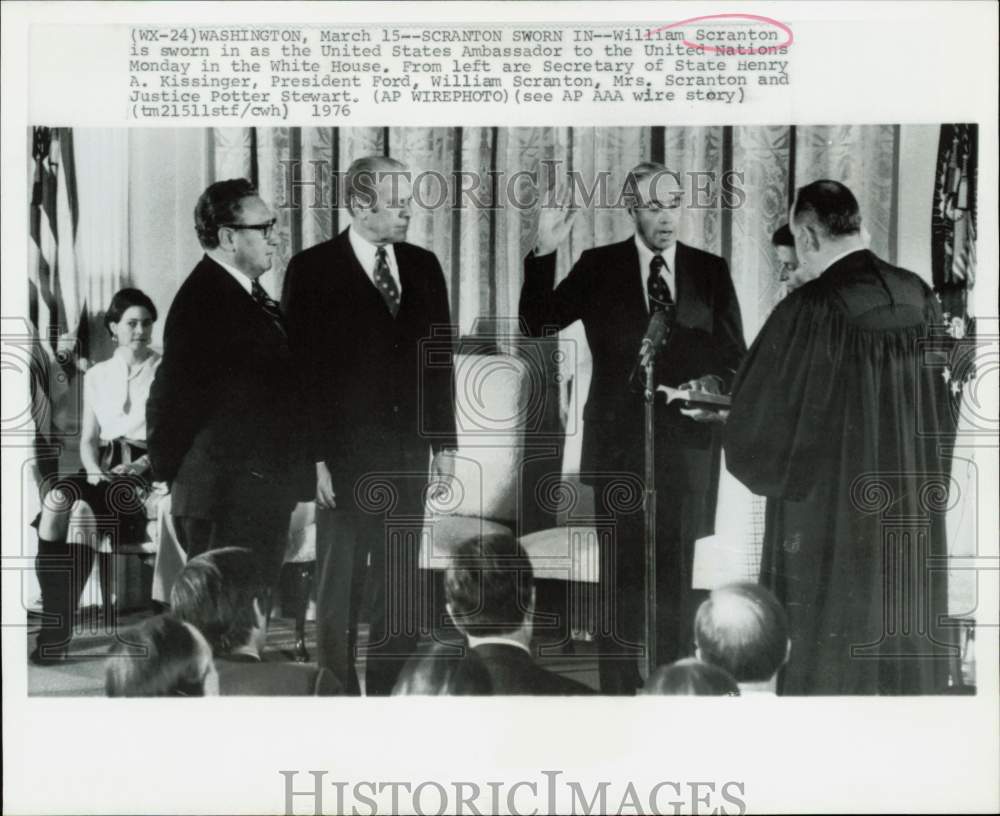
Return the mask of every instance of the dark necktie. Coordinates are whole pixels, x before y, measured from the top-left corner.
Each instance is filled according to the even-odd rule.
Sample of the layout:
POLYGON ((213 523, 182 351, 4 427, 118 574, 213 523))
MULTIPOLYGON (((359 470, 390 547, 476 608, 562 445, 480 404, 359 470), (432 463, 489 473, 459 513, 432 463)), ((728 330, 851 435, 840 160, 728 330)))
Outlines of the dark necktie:
POLYGON ((257 279, 253 279, 251 293, 254 299, 265 312, 282 335, 286 335, 283 316, 281 312, 279 304, 269 296, 257 279))
POLYGON ((384 246, 380 246, 377 250, 375 268, 373 277, 374 282, 386 305, 393 317, 397 315, 400 305, 400 292, 390 271, 388 263, 386 250, 384 246))
POLYGON ((650 263, 649 276, 647 280, 647 291, 649 299, 649 309, 650 313, 663 310, 674 303, 668 284, 660 274, 667 269, 667 265, 663 257, 657 254, 653 256, 650 263))

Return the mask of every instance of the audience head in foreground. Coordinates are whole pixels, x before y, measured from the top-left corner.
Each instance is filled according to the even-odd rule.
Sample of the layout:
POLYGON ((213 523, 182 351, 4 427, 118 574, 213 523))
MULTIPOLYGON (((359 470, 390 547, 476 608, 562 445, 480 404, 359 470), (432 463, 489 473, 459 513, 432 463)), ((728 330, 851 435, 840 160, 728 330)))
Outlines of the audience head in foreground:
POLYGON ((211 696, 220 693, 210 645, 197 629, 169 615, 161 615, 142 622, 139 626, 125 631, 109 650, 105 671, 105 686, 108 697, 211 696))
POLYGON ((266 604, 267 593, 256 559, 249 549, 229 547, 209 551, 193 558, 187 563, 175 582, 171 594, 172 611, 181 619, 199 628, 214 649, 219 677, 219 690, 222 695, 267 696, 296 696, 335 695, 341 692, 340 684, 327 669, 301 664, 262 660, 267 633, 266 604))
POLYGON ((171 609, 179 619, 197 627, 209 642, 217 656, 240 652, 260 656, 266 636, 265 599, 265 588, 253 555, 249 549, 230 547, 209 551, 193 558, 187 563, 175 582, 171 594, 171 609))
POLYGON ((686 658, 664 666, 660 666, 648 678, 641 692, 644 695, 675 695, 736 696, 740 694, 739 687, 733 677, 720 667, 709 664, 695 658, 686 658))
POLYGON ((532 566, 527 554, 517 540, 508 535, 491 535, 471 539, 458 546, 454 552, 445 577, 445 593, 447 609, 456 626, 467 637, 471 653, 463 661, 480 661, 489 680, 489 694, 584 694, 590 691, 586 686, 543 669, 535 664, 531 649, 535 592, 532 566))
POLYGON ((737 681, 742 691, 767 690, 771 687, 776 674, 786 661, 790 650, 789 627, 786 613, 774 595, 762 585, 747 582, 730 584, 714 590, 698 609, 695 622, 696 658, 726 670, 737 681))

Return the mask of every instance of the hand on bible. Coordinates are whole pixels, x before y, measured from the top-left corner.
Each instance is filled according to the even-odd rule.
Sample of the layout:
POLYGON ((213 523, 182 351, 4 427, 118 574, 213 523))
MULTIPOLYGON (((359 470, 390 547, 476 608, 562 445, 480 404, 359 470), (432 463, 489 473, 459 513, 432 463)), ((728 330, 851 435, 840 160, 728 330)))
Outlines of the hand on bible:
MULTIPOLYGON (((714 410, 698 406, 694 407, 682 408, 680 413, 698 422, 707 423, 724 423, 729 415, 729 410, 714 410)), ((678 387, 682 390, 700 391, 713 394, 722 394, 722 381, 717 375, 707 375, 684 383, 678 387)))
POLYGON ((561 198, 557 206, 541 206, 535 248, 535 256, 543 256, 555 251, 567 238, 571 230, 573 222, 577 214, 577 210, 571 207, 571 195, 568 190, 561 198))

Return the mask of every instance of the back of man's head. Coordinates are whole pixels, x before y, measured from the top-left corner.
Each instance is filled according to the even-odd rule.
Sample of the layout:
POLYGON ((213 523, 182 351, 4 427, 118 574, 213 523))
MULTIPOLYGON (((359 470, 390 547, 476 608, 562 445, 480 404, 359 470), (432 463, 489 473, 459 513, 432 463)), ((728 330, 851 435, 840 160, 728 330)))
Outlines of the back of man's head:
POLYGON ((259 618, 264 599, 264 585, 251 550, 234 547, 228 547, 209 551, 193 558, 188 562, 174 583, 171 594, 172 611, 181 620, 192 624, 202 632, 211 645, 216 655, 228 653, 249 643, 254 629, 259 628, 259 618))
POLYGON ((763 682, 770 680, 785 662, 788 652, 788 622, 786 613, 774 595, 761 585, 752 583, 734 583, 714 590, 698 609, 695 622, 695 641, 700 659, 724 669, 739 683, 763 682))
POLYGON ((862 221, 858 203, 854 195, 848 187, 837 181, 822 179, 813 182, 798 189, 792 211, 792 218, 796 225, 811 226, 826 238, 835 240, 843 237, 859 234, 862 221))
POLYGON ((457 547, 452 556, 445 578, 445 594, 450 612, 457 625, 470 637, 485 637, 508 634, 518 631, 523 625, 532 605, 533 573, 530 560, 518 541, 509 535, 489 535, 468 540, 457 547))

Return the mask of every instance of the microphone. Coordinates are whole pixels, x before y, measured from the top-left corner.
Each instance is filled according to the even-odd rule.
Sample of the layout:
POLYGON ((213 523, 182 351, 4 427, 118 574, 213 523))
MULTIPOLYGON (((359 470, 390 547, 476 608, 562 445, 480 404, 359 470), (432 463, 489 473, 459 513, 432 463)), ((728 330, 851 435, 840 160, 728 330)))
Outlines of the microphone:
POLYGON ((665 345, 673 325, 675 314, 675 307, 673 303, 664 303, 661 308, 655 310, 651 316, 647 329, 639 350, 639 367, 644 367, 654 360, 665 345))

